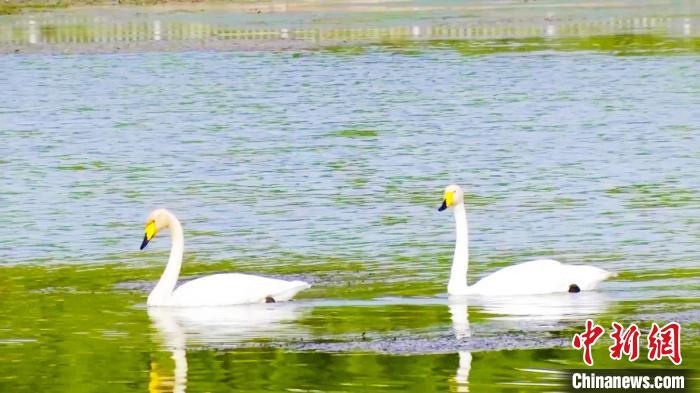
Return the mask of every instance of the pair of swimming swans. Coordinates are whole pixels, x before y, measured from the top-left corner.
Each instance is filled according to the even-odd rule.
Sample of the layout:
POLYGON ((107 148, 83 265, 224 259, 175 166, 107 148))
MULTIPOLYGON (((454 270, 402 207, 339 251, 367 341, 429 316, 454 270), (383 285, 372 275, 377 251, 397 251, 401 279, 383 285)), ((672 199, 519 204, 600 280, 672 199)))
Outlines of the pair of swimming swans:
MULTIPOLYGON (((159 281, 148 297, 147 306, 195 307, 274 302, 290 300, 299 292, 310 287, 308 283, 301 281, 288 281, 238 273, 215 274, 190 281, 176 288, 182 262, 184 247, 184 239, 182 227, 178 219, 166 209, 156 209, 146 219, 145 234, 141 247, 145 248, 158 232, 170 228, 172 240, 169 260, 159 281)), ((463 190, 458 186, 450 185, 445 190, 443 202, 439 210, 452 209, 456 225, 456 243, 447 294, 456 296, 471 295, 525 295, 592 290, 598 283, 613 275, 605 270, 590 266, 565 265, 551 259, 543 259, 518 264, 501 269, 483 278, 471 286, 467 286, 468 254, 468 229, 463 190)))

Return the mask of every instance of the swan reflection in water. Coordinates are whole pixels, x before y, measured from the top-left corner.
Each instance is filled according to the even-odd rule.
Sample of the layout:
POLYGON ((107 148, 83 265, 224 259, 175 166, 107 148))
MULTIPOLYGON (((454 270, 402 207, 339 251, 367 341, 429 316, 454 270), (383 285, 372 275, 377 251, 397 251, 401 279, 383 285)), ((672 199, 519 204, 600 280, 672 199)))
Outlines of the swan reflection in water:
MULTIPOLYGON (((532 321, 536 322, 547 321, 552 322, 570 320, 580 321, 584 318, 601 314, 607 307, 608 299, 604 294, 597 292, 584 292, 586 293, 537 295, 512 297, 508 296, 480 297, 450 296, 448 300, 448 306, 455 338, 459 342, 467 341, 472 337, 468 317, 468 310, 469 304, 481 308, 482 312, 494 315, 493 320, 514 321, 532 321)), ((454 391, 460 392, 469 392, 469 376, 472 364, 472 355, 470 351, 458 351, 459 365, 453 380, 455 386, 454 391)))
POLYGON ((165 348, 171 352, 174 363, 174 371, 172 377, 163 373, 156 360, 151 362, 149 389, 149 393, 160 392, 186 393, 188 365, 186 353, 188 340, 198 345, 213 347, 239 344, 254 338, 267 337, 280 337, 286 334, 298 334, 299 327, 291 323, 301 317, 305 308, 293 303, 276 303, 274 304, 258 304, 218 307, 176 308, 148 307, 148 314, 165 348))
MULTIPOLYGON (((175 364, 173 376, 165 376, 159 369, 157 361, 151 364, 149 392, 169 392, 182 393, 186 391, 188 366, 186 352, 188 342, 208 347, 222 347, 234 345, 254 338, 267 337, 279 338, 284 336, 299 337, 299 324, 289 323, 299 319, 311 308, 291 303, 276 303, 274 304, 246 305, 225 307, 183 308, 149 308, 148 313, 165 347, 172 355, 175 364)), ((526 324, 525 329, 534 328, 527 323, 538 322, 532 326, 543 327, 542 321, 556 322, 566 320, 580 321, 584 318, 594 316, 603 312, 607 306, 608 300, 601 292, 511 297, 450 297, 447 304, 456 341, 460 343, 469 342, 472 338, 468 312, 470 306, 479 308, 480 312, 492 314, 491 321, 503 321, 507 324, 526 324)), ((451 390, 459 392, 469 392, 469 378, 473 360, 471 350, 458 350, 459 361, 457 371, 450 380, 451 390)), ((497 332, 491 340, 498 340, 497 332)))
MULTIPOLYGON (((459 341, 465 340, 471 338, 471 332, 469 327, 467 298, 462 298, 450 297, 448 305, 455 337, 459 341)), ((459 366, 456 374, 454 378, 457 392, 469 392, 468 380, 471 367, 472 357, 471 352, 467 351, 459 351, 459 366)))

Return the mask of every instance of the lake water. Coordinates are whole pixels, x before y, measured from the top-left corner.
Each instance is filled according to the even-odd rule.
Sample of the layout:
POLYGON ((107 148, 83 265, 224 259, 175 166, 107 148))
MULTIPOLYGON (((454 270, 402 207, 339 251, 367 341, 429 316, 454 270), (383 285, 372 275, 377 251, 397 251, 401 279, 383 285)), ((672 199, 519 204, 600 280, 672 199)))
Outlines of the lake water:
MULTIPOLYGON (((588 316, 609 328, 610 321, 637 322, 645 336, 652 322, 682 322, 684 365, 697 364, 700 237, 700 61, 694 41, 684 41, 682 52, 636 37, 642 55, 625 57, 594 49, 590 41, 566 51, 531 51, 533 42, 499 42, 478 52, 470 42, 449 41, 426 44, 386 45, 311 52, 191 53, 151 53, 108 55, 17 55, 0 57, 0 379, 0 391, 298 391, 560 391, 559 371, 582 366, 581 355, 568 344, 588 316), (144 300, 167 259, 169 237, 159 236, 146 251, 138 251, 146 215, 155 207, 167 207, 180 217, 186 232, 185 278, 218 271, 254 272, 276 277, 303 278, 315 284, 293 303, 185 312, 148 311, 144 300), (551 257, 563 262, 592 264, 619 273, 596 292, 504 300, 447 299, 445 291, 453 245, 453 217, 437 211, 444 186, 452 182, 465 186, 470 224, 470 282, 497 268, 536 257, 551 257)), ((596 367, 626 367, 607 358, 608 337, 595 347, 596 367)), ((669 367, 670 362, 642 360, 644 366, 669 367)))

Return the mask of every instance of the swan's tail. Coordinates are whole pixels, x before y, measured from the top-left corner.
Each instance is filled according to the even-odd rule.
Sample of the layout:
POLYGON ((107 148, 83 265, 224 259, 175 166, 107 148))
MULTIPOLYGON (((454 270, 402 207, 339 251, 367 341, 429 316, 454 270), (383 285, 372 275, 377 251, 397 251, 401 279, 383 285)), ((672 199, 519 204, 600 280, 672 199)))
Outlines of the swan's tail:
POLYGON ((606 270, 591 266, 575 266, 576 270, 576 277, 578 277, 575 283, 583 290, 591 290, 595 288, 599 283, 611 277, 616 276, 616 273, 613 273, 606 270))
POLYGON ((311 287, 311 285, 305 282, 301 281, 291 281, 287 287, 280 291, 274 294, 270 294, 275 301, 287 301, 291 299, 299 292, 303 290, 307 289, 311 287))

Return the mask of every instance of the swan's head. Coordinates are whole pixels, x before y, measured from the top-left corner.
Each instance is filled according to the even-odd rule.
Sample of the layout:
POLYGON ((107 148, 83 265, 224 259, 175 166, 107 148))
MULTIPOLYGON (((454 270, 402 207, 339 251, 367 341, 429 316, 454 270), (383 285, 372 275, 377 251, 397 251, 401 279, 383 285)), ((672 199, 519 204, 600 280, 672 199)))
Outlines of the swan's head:
POLYGON ((438 211, 442 211, 449 207, 450 208, 463 202, 464 195, 463 191, 461 187, 457 185, 450 185, 445 188, 444 193, 444 198, 442 204, 438 210, 438 211))
POLYGON ((146 220, 145 227, 145 235, 142 243, 139 249, 143 250, 147 245, 152 238, 161 230, 170 226, 172 214, 168 210, 164 209, 158 209, 151 212, 146 220))

